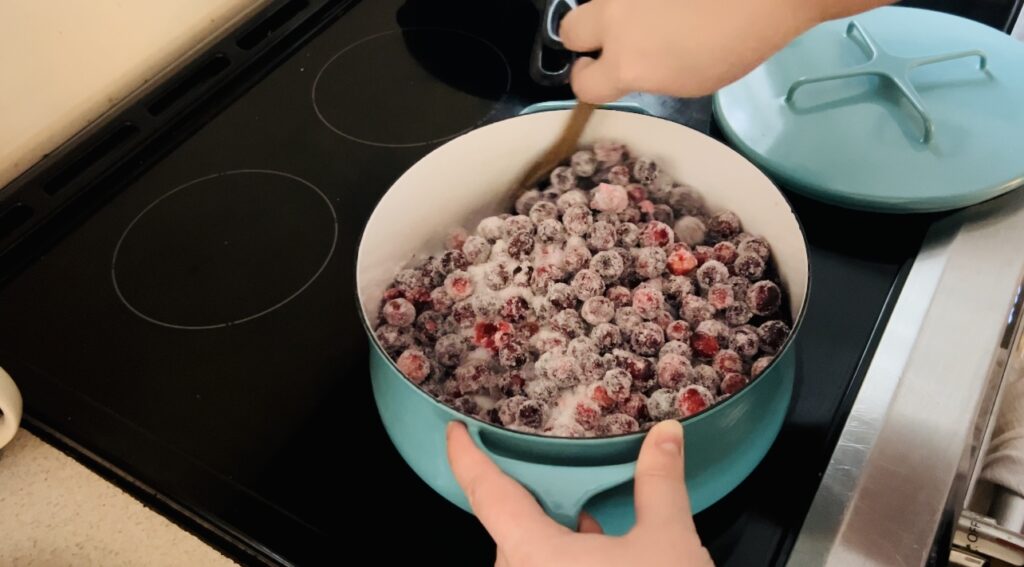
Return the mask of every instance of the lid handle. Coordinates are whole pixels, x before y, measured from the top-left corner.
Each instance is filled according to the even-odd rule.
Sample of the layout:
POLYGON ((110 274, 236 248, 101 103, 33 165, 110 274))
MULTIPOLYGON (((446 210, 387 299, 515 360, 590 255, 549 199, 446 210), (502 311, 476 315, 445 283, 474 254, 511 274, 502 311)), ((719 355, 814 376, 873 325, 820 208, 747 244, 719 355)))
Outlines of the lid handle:
POLYGON ((784 102, 791 104, 797 90, 805 85, 860 76, 876 76, 891 82, 906 99, 923 123, 923 134, 920 142, 928 145, 934 136, 934 128, 933 123, 919 95, 909 79, 910 71, 918 67, 958 59, 975 57, 979 59, 978 70, 987 71, 987 56, 983 51, 975 49, 930 56, 916 57, 902 57, 892 55, 879 46, 872 36, 856 21, 851 20, 847 27, 845 36, 861 45, 866 50, 869 57, 868 61, 844 71, 831 74, 800 77, 791 84, 784 98, 784 102))

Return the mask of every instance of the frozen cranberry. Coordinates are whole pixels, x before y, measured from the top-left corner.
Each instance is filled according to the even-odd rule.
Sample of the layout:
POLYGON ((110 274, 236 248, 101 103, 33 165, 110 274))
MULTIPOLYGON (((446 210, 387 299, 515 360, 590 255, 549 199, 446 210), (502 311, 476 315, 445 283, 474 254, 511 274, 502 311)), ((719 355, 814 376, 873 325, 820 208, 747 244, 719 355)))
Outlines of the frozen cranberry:
POLYGON ((496 216, 492 216, 483 219, 478 225, 476 231, 478 235, 493 243, 495 241, 502 238, 504 230, 504 221, 500 218, 496 216))
POLYGON ((538 378, 526 383, 524 390, 531 399, 535 399, 547 402, 554 400, 557 396, 559 392, 558 386, 549 379, 543 378, 538 378))
POLYGON ((615 246, 616 240, 616 234, 614 225, 608 222, 602 221, 597 221, 591 227, 588 233, 587 240, 587 245, 591 250, 596 251, 608 250, 615 246))
POLYGON ((565 309, 571 309, 575 308, 577 299, 576 293, 570 285, 559 282, 550 285, 548 289, 547 298, 554 306, 560 310, 565 309))
POLYGON ((576 272, 587 266, 591 258, 590 250, 584 245, 570 245, 565 248, 563 258, 563 262, 565 270, 570 273, 576 272))
POLYGON ((574 153, 570 160, 572 170, 575 175, 581 177, 589 177, 593 175, 596 170, 597 163, 597 159, 593 152, 588 150, 581 150, 574 153))
POLYGON ((702 358, 711 359, 718 352, 720 347, 718 340, 714 335, 697 331, 691 337, 691 347, 694 354, 702 358))
POLYGON ((620 143, 608 140, 603 140, 595 143, 593 147, 593 151, 597 161, 604 165, 612 165, 622 161, 626 149, 624 145, 620 143))
POLYGON ((748 307, 755 314, 765 316, 773 314, 777 311, 781 303, 781 292, 778 286, 773 282, 766 280, 762 280, 751 285, 747 292, 746 298, 748 307))
MULTIPOLYGON (((653 207, 652 211, 648 216, 648 220, 662 223, 668 227, 672 226, 674 223, 674 214, 671 208, 667 205, 662 204, 658 204, 653 207)), ((670 228, 668 229, 674 240, 674 231, 670 228)))
POLYGON ((528 212, 528 216, 535 225, 538 225, 545 220, 558 220, 558 216, 559 212, 556 204, 546 201, 539 201, 534 204, 528 212))
MULTIPOLYGON (((624 183, 600 183, 592 192, 592 196, 590 204, 590 208, 598 211, 606 212, 617 213, 625 209, 629 204, 629 197, 626 190, 623 186, 628 182, 628 177, 624 183)), ((616 168, 613 168, 609 175, 611 177, 616 168)))
POLYGON ((621 435, 635 432, 639 430, 639 425, 636 419, 628 415, 620 413, 603 416, 598 431, 603 435, 608 436, 621 435))
POLYGON ((444 328, 444 324, 445 316, 434 311, 429 310, 423 312, 416 318, 415 327, 418 336, 425 342, 434 343, 444 328))
MULTIPOLYGON (((630 206, 625 209, 616 215, 618 223, 629 223, 634 224, 640 222, 642 219, 641 211, 635 206, 630 206)), ((618 233, 616 233, 617 237, 618 233)))
POLYGON ((606 393, 616 404, 626 401, 630 393, 632 382, 632 378, 628 371, 620 368, 612 368, 607 371, 599 383, 604 386, 606 393))
POLYGON ((417 348, 411 348, 401 353, 401 355, 395 363, 402 374, 406 376, 413 384, 421 384, 430 374, 430 363, 423 351, 417 348))
POLYGON ((725 282, 729 275, 728 268, 722 263, 715 260, 708 260, 699 267, 696 272, 696 280, 702 289, 708 289, 716 284, 725 282))
POLYGON ((503 400, 497 404, 499 420, 501 424, 506 426, 516 424, 518 408, 530 399, 522 396, 514 396, 507 399, 503 400))
POLYGON ((742 325, 747 323, 753 315, 745 303, 741 302, 736 302, 724 309, 724 318, 727 323, 731 325, 742 325))
POLYGON ((628 306, 617 309, 613 322, 628 336, 644 321, 643 319, 636 311, 633 307, 628 306))
POLYGON ((756 329, 750 326, 744 325, 731 330, 729 341, 729 348, 745 359, 751 359, 759 352, 760 342, 756 329))
POLYGON ((516 199, 514 206, 516 212, 522 215, 527 214, 535 203, 539 202, 542 198, 541 192, 535 188, 524 192, 516 199))
POLYGON ((472 415, 476 414, 480 411, 480 407, 472 397, 466 396, 455 398, 449 405, 455 410, 466 415, 472 415))
POLYGON ((465 229, 461 227, 456 227, 448 232, 445 238, 445 248, 449 250, 461 250, 465 242, 469 235, 465 229))
POLYGON ((423 287, 427 284, 422 271, 414 269, 403 269, 397 274, 395 279, 396 287, 404 291, 419 287, 423 287))
POLYGON ((491 247, 487 240, 482 237, 474 235, 467 238, 462 248, 462 252, 470 264, 481 264, 487 261, 490 255, 491 247))
POLYGON ((725 373, 720 385, 720 391, 722 395, 730 396, 736 393, 749 383, 749 379, 746 376, 739 372, 730 372, 725 373))
POLYGON ((413 323, 416 317, 416 310, 412 303, 403 298, 398 298, 387 302, 383 308, 383 314, 385 319, 389 324, 401 327, 409 326, 413 323))
POLYGON ((723 310, 735 303, 733 290, 732 286, 727 283, 718 283, 711 286, 708 292, 708 302, 717 310, 723 310))
POLYGON ((578 360, 586 354, 592 354, 596 355, 598 352, 598 348, 595 342, 590 338, 588 336, 582 335, 571 340, 567 348, 566 354, 570 357, 578 360))
POLYGON ((678 340, 672 340, 665 343, 659 351, 659 357, 663 357, 670 354, 680 355, 688 360, 692 358, 692 351, 688 343, 678 340))
POLYGON ((634 384, 641 385, 649 383, 654 380, 655 376, 654 367, 650 361, 632 352, 620 349, 615 349, 611 352, 616 367, 626 370, 629 373, 634 384))
POLYGON ((479 322, 474 325, 474 336, 473 341, 476 345, 487 349, 495 353, 499 347, 505 345, 512 338, 513 330, 510 324, 504 321, 499 321, 495 323, 489 322, 479 322))
POLYGON ((558 221, 554 219, 547 219, 542 221, 537 225, 536 234, 536 240, 542 244, 559 244, 565 241, 566 235, 563 225, 558 221))
POLYGON ((669 272, 676 276, 684 276, 690 273, 697 267, 698 263, 696 256, 688 250, 682 249, 678 249, 670 254, 667 259, 666 266, 669 272))
POLYGON ((663 308, 664 299, 661 292, 651 287, 639 287, 633 291, 632 305, 639 315, 645 319, 653 319, 663 308))
POLYGON ((750 282, 742 276, 734 275, 727 278, 726 283, 730 285, 733 289, 733 294, 734 298, 741 298, 745 297, 747 289, 749 288, 750 282))
MULTIPOLYGON (((672 312, 663 309, 663 310, 658 312, 652 320, 655 323, 664 330, 675 320, 675 316, 672 312)), ((667 309, 671 307, 666 306, 667 309)))
MULTIPOLYGON (((619 221, 617 213, 607 212, 597 212, 594 217, 595 225, 600 222, 602 222, 613 226, 613 228, 619 221)), ((593 226, 590 230, 593 231, 593 226)))
POLYGON ((386 290, 383 295, 383 299, 385 302, 393 299, 405 297, 405 292, 399 288, 393 287, 386 290))
POLYGON ((512 235, 507 242, 507 252, 511 258, 521 260, 526 260, 532 252, 534 247, 534 237, 525 232, 519 232, 512 235))
POLYGON ((515 414, 515 424, 524 427, 536 429, 541 427, 547 416, 548 409, 545 403, 539 400, 527 399, 520 403, 516 409, 515 414))
POLYGON ((657 163, 650 159, 645 157, 638 157, 633 165, 632 173, 635 178, 644 184, 651 184, 658 178, 659 168, 657 163))
POLYGON ((589 269, 596 273, 602 278, 604 282, 612 282, 617 280, 622 274, 625 268, 624 260, 615 251, 599 251, 591 259, 589 263, 589 269))
POLYGON ((666 264, 666 255, 663 249, 656 247, 646 247, 637 250, 635 254, 634 263, 634 267, 637 274, 642 277, 647 279, 658 277, 664 271, 666 264))
POLYGON ((727 266, 732 264, 737 258, 737 248, 732 242, 726 241, 721 241, 713 247, 713 253, 712 257, 719 262, 727 266))
POLYGON ((774 356, 765 356, 758 359, 751 365, 751 374, 752 378, 755 378, 762 374, 767 367, 774 361, 774 356))
POLYGON ((622 340, 620 330, 616 325, 608 323, 599 323, 591 331, 590 337, 602 352, 606 352, 619 346, 622 340))
POLYGON ((469 300, 472 304, 478 320, 488 320, 497 317, 502 307, 502 302, 498 297, 490 295, 478 295, 473 297, 469 300))
POLYGON ((730 333, 730 328, 724 322, 714 319, 700 322, 696 327, 695 332, 700 332, 714 336, 718 341, 720 345, 725 345, 728 341, 730 333))
POLYGON ((585 384, 591 384, 601 379, 607 370, 607 364, 602 357, 595 353, 584 353, 577 358, 581 372, 580 377, 580 383, 585 384))
POLYGON ((680 415, 677 403, 677 395, 676 391, 668 389, 659 389, 654 392, 648 397, 647 404, 648 413, 651 419, 655 421, 676 418, 680 415))
POLYGON ((761 258, 762 260, 767 262, 770 257, 770 246, 764 238, 757 236, 751 236, 741 240, 737 248, 740 254, 753 254, 761 258))
POLYGON ((507 240, 517 234, 523 234, 532 235, 535 229, 535 226, 532 220, 524 214, 521 214, 508 217, 504 221, 503 237, 507 240))
POLYGON ((699 364, 694 367, 693 376, 693 383, 701 386, 712 392, 717 392, 721 381, 721 375, 712 366, 704 364, 699 364))
POLYGON ((517 368, 525 364, 528 360, 529 356, 526 345, 520 340, 512 339, 498 349, 498 361, 503 367, 510 368, 517 368))
POLYGON ((585 300, 593 297, 602 295, 605 288, 604 282, 600 275, 594 271, 589 269, 582 269, 572 279, 571 286, 576 296, 581 300, 585 300))
POLYGON ((585 328, 584 323, 577 311, 573 309, 565 309, 556 314, 551 320, 552 326, 570 338, 573 338, 585 334, 585 328))
POLYGON ((695 216, 684 216, 676 221, 674 227, 675 236, 678 241, 687 244, 691 246, 695 246, 703 242, 706 236, 707 230, 703 222, 695 216))
POLYGON ((593 223, 593 216, 590 210, 587 206, 575 205, 567 208, 563 214, 562 221, 567 232, 572 235, 582 236, 588 233, 593 223))
POLYGON ((377 328, 375 334, 382 348, 390 354, 396 354, 413 344, 413 339, 411 327, 398 327, 393 325, 385 324, 377 328))
POLYGON ((754 254, 744 253, 737 258, 732 267, 733 271, 736 275, 751 281, 760 279, 764 275, 765 265, 764 260, 754 254))
POLYGON ((506 288, 511 283, 512 277, 512 265, 507 262, 493 262, 485 268, 483 279, 487 288, 496 291, 506 288))
POLYGON ((693 282, 688 277, 676 275, 673 275, 663 279, 663 292, 667 300, 677 303, 681 302, 683 298, 694 292, 693 282))
POLYGON ((616 308, 626 307, 630 305, 632 301, 632 295, 627 287, 619 286, 615 286, 607 289, 605 293, 605 297, 612 301, 616 308))
POLYGON ((685 321, 677 320, 670 323, 665 329, 665 334, 667 339, 673 341, 679 341, 688 342, 692 332, 692 327, 685 321))
POLYGON ((555 202, 557 208, 560 214, 564 213, 569 207, 576 206, 581 206, 585 208, 589 208, 589 198, 586 192, 576 189, 575 189, 558 196, 555 202))
POLYGON ((691 215, 700 212, 704 206, 703 200, 699 192, 692 187, 685 185, 674 185, 668 190, 667 199, 669 205, 679 214, 691 215))
POLYGON ((658 384, 665 388, 677 389, 691 380, 692 370, 691 366, 688 360, 679 354, 673 354, 669 353, 661 357, 657 365, 657 378, 658 384))
POLYGON ((461 336, 457 334, 447 334, 440 337, 434 345, 434 354, 439 363, 448 367, 453 367, 458 365, 467 347, 466 340, 461 336))
POLYGON ((472 394, 480 391, 490 386, 492 375, 485 363, 473 361, 465 363, 455 369, 453 376, 457 383, 460 392, 464 395, 472 394))
POLYGON ((643 185, 635 183, 626 185, 625 189, 626 189, 630 202, 637 203, 647 200, 647 192, 643 185))
POLYGON ((657 354, 664 343, 664 336, 663 331, 656 323, 645 322, 637 326, 633 331, 630 338, 630 343, 635 353, 642 355, 649 356, 657 354))
POLYGON ((619 404, 618 408, 620 412, 629 416, 639 421, 643 421, 648 419, 647 406, 647 398, 643 393, 633 392, 625 401, 619 404))
POLYGON ((710 221, 708 228, 712 236, 720 240, 730 239, 741 231, 741 223, 739 217, 734 213, 730 211, 723 211, 713 216, 710 221))
POLYGON ((443 273, 448 274, 453 272, 467 269, 470 264, 470 262, 464 253, 459 250, 447 250, 439 257, 439 264, 443 273))
POLYGON ((671 228, 667 224, 655 220, 647 223, 642 230, 640 236, 640 245, 646 247, 665 247, 673 243, 674 239, 674 234, 671 228))
POLYGON ((599 426, 602 415, 601 409, 598 404, 591 400, 582 400, 577 403, 573 409, 573 419, 585 429, 590 430, 594 430, 599 426))
POLYGON ((697 385, 689 385, 680 390, 676 400, 676 404, 679 411, 684 418, 698 413, 710 407, 714 402, 714 396, 704 387, 697 385))
POLYGON ((711 319, 714 315, 715 311, 714 307, 706 300, 696 295, 688 295, 683 298, 680 307, 680 317, 693 327, 704 321, 711 319))
POLYGON ((757 331, 761 349, 768 354, 776 354, 790 334, 790 327, 782 321, 777 320, 773 320, 762 323, 757 331))
POLYGON ((450 317, 458 328, 470 328, 476 323, 476 312, 472 301, 466 300, 457 303, 453 305, 450 317))
POLYGON ((583 319, 591 325, 597 325, 603 323, 608 323, 614 317, 615 311, 614 305, 608 298, 601 296, 595 296, 586 300, 581 308, 580 312, 583 319))
POLYGON ((513 323, 517 323, 523 321, 529 312, 530 306, 526 299, 520 296, 509 296, 502 305, 500 309, 500 314, 502 318, 513 323))
POLYGON ((551 284, 560 281, 564 276, 562 269, 554 265, 542 265, 533 270, 531 275, 530 286, 534 293, 542 295, 546 295, 548 289, 551 284))
POLYGON ((723 375, 732 372, 742 372, 743 368, 743 363, 739 354, 731 350, 720 350, 714 357, 712 365, 714 369, 723 375))
POLYGON ((582 371, 577 361, 569 356, 557 356, 547 365, 547 376, 554 384, 560 388, 570 388, 579 383, 582 371))
POLYGON ((606 173, 606 179, 608 183, 623 187, 630 183, 630 170, 624 163, 610 167, 606 173))
POLYGON ((576 176, 570 166, 558 166, 552 170, 549 176, 550 188, 563 193, 573 188, 576 183, 576 176))
POLYGON ((617 243, 622 246, 628 248, 635 247, 639 242, 641 229, 635 224, 631 222, 622 222, 616 228, 617 243))

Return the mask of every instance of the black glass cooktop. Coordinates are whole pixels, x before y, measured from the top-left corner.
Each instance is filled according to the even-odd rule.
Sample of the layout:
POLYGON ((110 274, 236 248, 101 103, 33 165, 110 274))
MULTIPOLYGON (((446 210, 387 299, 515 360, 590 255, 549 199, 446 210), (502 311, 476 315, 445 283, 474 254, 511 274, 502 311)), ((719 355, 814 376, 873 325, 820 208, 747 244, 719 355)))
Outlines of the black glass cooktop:
MULTIPOLYGON (((482 565, 493 561, 493 546, 475 519, 444 500, 417 478, 394 451, 378 419, 367 375, 368 346, 355 308, 353 265, 357 237, 376 200, 405 169, 439 144, 477 126, 513 116, 529 102, 569 98, 566 89, 542 89, 528 79, 528 58, 537 16, 531 2, 373 0, 339 12, 308 42, 268 63, 265 77, 164 155, 151 155, 152 165, 0 288, 0 361, 24 390, 28 426, 240 561, 312 565, 367 551, 385 565, 412 558, 455 565, 482 565), (392 534, 396 545, 379 546, 381 533, 392 534)), ((811 242, 812 286, 805 324, 798 342, 799 376, 791 412, 771 453, 742 487, 696 518, 700 533, 720 566, 778 565, 784 562, 825 466, 871 350, 874 334, 930 219, 876 216, 837 210, 790 194, 811 242)), ((709 101, 635 96, 650 112, 716 136, 709 101)))

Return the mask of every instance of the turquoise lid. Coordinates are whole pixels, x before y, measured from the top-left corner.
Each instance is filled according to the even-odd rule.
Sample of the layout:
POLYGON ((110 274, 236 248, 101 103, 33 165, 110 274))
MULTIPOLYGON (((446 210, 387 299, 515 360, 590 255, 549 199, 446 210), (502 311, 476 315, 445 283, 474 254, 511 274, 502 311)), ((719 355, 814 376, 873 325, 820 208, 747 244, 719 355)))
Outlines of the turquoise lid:
POLYGON ((964 207, 992 198, 1024 184, 1024 44, 994 29, 965 18, 914 8, 883 7, 846 19, 830 21, 812 28, 743 78, 719 91, 713 99, 717 124, 739 151, 790 189, 839 206, 885 212, 932 212, 964 207))

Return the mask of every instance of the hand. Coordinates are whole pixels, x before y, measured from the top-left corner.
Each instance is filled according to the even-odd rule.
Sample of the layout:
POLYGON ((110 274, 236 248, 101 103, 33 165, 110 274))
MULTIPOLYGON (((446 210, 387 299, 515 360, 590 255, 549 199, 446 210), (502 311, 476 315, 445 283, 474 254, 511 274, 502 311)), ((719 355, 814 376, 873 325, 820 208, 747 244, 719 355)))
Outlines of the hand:
POLYGON ((612 101, 634 91, 683 97, 706 96, 742 77, 803 32, 820 22, 892 2, 887 0, 592 0, 572 10, 563 18, 559 33, 566 48, 578 52, 602 51, 599 58, 580 57, 572 68, 571 87, 580 100, 598 104, 612 101))
POLYGON ((637 520, 635 527, 626 535, 617 537, 603 535, 599 525, 590 515, 581 515, 578 533, 566 528, 550 518, 526 489, 502 472, 473 442, 462 424, 450 423, 448 429, 448 457, 457 480, 464 491, 475 514, 497 544, 496 567, 594 567, 632 565, 651 567, 714 567, 711 558, 700 542, 690 512, 690 505, 683 478, 682 427, 677 421, 666 421, 658 424, 648 432, 641 449, 635 473, 635 504, 637 520))

